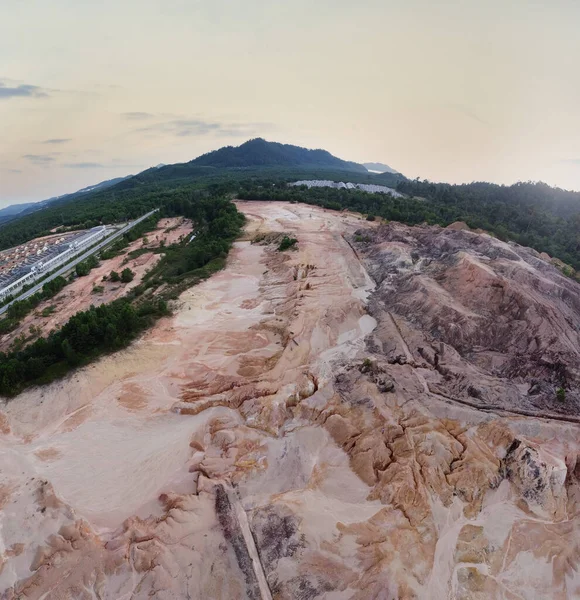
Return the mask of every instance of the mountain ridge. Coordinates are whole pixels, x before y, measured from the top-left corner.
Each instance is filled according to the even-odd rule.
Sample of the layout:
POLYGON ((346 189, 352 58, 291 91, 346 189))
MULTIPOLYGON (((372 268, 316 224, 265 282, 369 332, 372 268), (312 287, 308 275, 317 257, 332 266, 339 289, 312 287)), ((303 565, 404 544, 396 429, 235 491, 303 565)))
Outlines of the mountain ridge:
POLYGON ((74 192, 64 194, 35 202, 30 202, 19 204, 12 204, 0 209, 0 226, 6 223, 46 207, 55 202, 73 200, 80 195, 98 191, 104 190, 134 176, 135 175, 128 175, 123 177, 119 177, 103 181, 91 186, 86 186, 74 192))
POLYGON ((350 171, 367 172, 367 170, 363 165, 350 161, 343 160, 322 149, 307 149, 303 147, 275 142, 269 142, 262 138, 254 138, 236 147, 232 146, 226 146, 214 151, 209 152, 189 162, 189 164, 200 166, 209 166, 219 168, 240 168, 262 166, 281 166, 292 167, 311 166, 337 168, 350 171))

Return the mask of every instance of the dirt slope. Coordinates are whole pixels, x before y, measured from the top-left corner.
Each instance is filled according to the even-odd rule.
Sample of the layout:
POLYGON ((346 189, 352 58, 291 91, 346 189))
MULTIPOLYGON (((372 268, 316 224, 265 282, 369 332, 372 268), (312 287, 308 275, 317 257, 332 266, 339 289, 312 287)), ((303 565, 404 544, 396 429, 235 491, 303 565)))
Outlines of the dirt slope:
MULTIPOLYGON (((493 306, 499 255, 487 262, 473 250, 469 231, 450 231, 440 253, 437 231, 371 228, 356 217, 300 205, 250 202, 238 205, 249 216, 248 240, 257 233, 288 232, 299 239, 298 250, 279 254, 274 247, 238 241, 225 270, 181 296, 179 310, 126 351, 109 357, 57 384, 25 393, 4 407, 0 419, 0 505, 0 598, 164 599, 191 598, 361 599, 432 598, 573 598, 580 594, 579 547, 578 424, 498 412, 502 408, 577 415, 574 342, 574 294, 542 260, 509 272, 503 289, 529 299, 530 305, 516 320, 512 312, 494 335, 476 330, 489 328, 511 307, 511 300, 483 316, 484 305, 493 306), (538 328, 542 361, 534 356, 515 373, 510 362, 514 346, 529 358, 530 339, 520 339, 538 328), (552 401, 547 388, 565 384, 571 404, 567 412, 552 401), (490 281, 466 278, 462 262, 485 264, 490 281), (460 320, 468 335, 458 336, 451 317, 460 320), (550 304, 556 284, 569 291, 550 304), (538 394, 526 379, 537 378, 538 394), (557 358, 566 368, 553 368, 557 358)), ((491 241, 492 248, 521 252, 491 241)))

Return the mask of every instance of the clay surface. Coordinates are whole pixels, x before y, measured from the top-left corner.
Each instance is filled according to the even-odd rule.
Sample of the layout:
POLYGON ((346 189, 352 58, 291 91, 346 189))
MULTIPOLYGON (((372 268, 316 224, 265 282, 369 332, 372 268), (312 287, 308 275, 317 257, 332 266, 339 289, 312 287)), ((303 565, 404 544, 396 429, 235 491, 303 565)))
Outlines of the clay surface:
POLYGON ((579 373, 580 288, 533 252, 458 227, 448 229, 367 223, 358 216, 289 203, 239 202, 248 219, 245 238, 237 242, 223 271, 181 295, 175 314, 163 320, 127 350, 105 358, 58 383, 28 391, 0 408, 0 599, 316 599, 569 599, 580 596, 579 373), (279 253, 274 244, 252 243, 252 238, 285 232, 298 239, 297 249, 279 253), (555 396, 560 386, 566 390, 565 402, 555 396))

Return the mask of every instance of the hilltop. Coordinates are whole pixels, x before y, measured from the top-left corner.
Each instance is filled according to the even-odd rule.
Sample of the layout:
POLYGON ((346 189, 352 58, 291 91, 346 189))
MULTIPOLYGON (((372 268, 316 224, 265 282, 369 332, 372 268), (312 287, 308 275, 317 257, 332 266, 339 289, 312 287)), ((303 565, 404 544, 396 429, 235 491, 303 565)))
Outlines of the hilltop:
POLYGON ((267 141, 261 138, 255 138, 237 147, 227 146, 215 151, 203 155, 188 163, 199 166, 209 166, 219 168, 241 168, 261 166, 307 167, 324 167, 366 173, 367 169, 363 165, 353 162, 343 160, 334 156, 326 150, 318 149, 312 150, 297 146, 267 141))

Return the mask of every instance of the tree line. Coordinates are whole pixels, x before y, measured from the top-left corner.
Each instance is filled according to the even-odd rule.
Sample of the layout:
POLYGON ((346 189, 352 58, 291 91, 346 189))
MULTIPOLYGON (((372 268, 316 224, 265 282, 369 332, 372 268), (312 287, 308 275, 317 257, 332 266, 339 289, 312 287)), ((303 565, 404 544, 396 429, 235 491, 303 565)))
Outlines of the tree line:
POLYGON ((290 187, 285 183, 258 184, 241 189, 239 195, 240 199, 263 200, 280 200, 308 203, 335 210, 347 209, 412 225, 423 223, 446 226, 456 221, 463 221, 475 229, 480 228, 493 234, 504 241, 511 240, 558 258, 580 270, 580 194, 555 189, 543 184, 519 184, 512 186, 499 186, 491 184, 474 184, 455 186, 407 180, 397 183, 397 190, 409 196, 398 199, 389 194, 372 194, 358 190, 324 188, 290 187))

